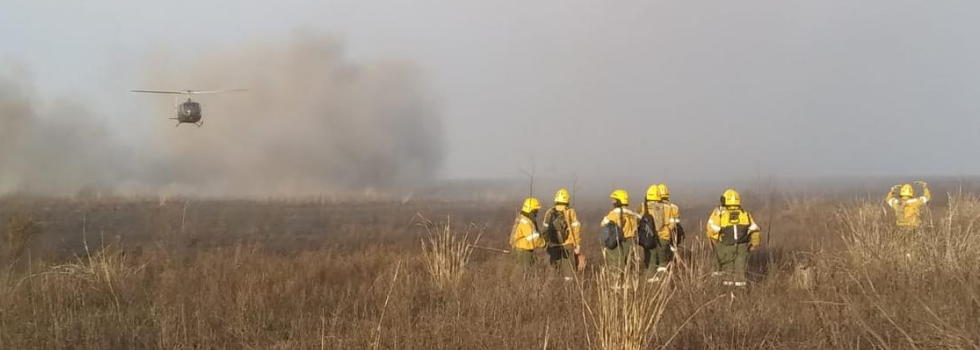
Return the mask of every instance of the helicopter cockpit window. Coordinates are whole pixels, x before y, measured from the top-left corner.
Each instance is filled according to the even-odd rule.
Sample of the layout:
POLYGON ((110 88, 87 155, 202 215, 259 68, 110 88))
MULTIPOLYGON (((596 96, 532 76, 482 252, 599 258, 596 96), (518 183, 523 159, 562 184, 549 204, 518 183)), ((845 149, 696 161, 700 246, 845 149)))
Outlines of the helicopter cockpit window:
POLYGON ((185 112, 189 114, 193 114, 200 113, 201 109, 199 103, 195 102, 185 102, 182 107, 184 108, 182 108, 185 112))

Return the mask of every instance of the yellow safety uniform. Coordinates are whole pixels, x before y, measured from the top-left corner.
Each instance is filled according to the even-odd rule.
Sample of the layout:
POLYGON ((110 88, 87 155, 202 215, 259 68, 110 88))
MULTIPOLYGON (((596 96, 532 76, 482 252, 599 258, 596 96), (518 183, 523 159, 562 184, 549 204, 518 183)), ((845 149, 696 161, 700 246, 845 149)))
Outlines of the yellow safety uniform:
POLYGON ((931 201, 931 193, 927 186, 923 186, 923 195, 918 197, 906 196, 896 197, 894 191, 891 191, 886 198, 886 203, 895 211, 896 219, 896 226, 908 228, 918 228, 921 224, 921 212, 923 207, 931 201))
POLYGON ((666 184, 657 184, 649 187, 646 196, 646 202, 640 205, 639 212, 644 215, 654 213, 663 214, 653 216, 663 216, 661 217, 654 217, 656 224, 662 226, 657 230, 658 237, 662 240, 670 241, 672 234, 676 229, 680 221, 680 214, 679 207, 669 201, 669 191, 666 184))
POLYGON ((537 248, 543 248, 545 244, 544 240, 541 236, 537 229, 537 224, 532 220, 523 214, 519 214, 515 220, 510 239, 512 248, 527 251, 532 251, 537 248))
POLYGON ((675 204, 668 202, 662 202, 664 216, 663 221, 665 224, 658 232, 659 238, 665 240, 671 240, 672 233, 676 231, 677 226, 680 221, 680 214, 679 207, 675 204))
POLYGON ((749 213, 745 211, 740 207, 717 207, 711 214, 706 225, 706 235, 713 242, 729 245, 747 243, 753 248, 758 247, 761 243, 761 230, 749 213))
POLYGON ((629 239, 635 238, 637 233, 639 215, 635 212, 625 207, 613 208, 602 220, 601 226, 604 226, 610 223, 612 223, 618 226, 622 229, 624 238, 629 239))
POLYGON ((717 272, 728 276, 728 280, 723 281, 724 285, 740 287, 747 286, 748 280, 747 272, 749 252, 753 250, 761 244, 761 238, 760 229, 750 214, 746 212, 738 205, 731 205, 732 202, 738 203, 737 194, 734 200, 725 201, 728 206, 715 209, 709 218, 706 229, 708 238, 712 241, 715 254, 717 272))
POLYGON ((638 214, 627 208, 625 201, 621 200, 619 201, 623 206, 612 209, 602 220, 601 226, 605 227, 611 224, 618 227, 622 230, 624 240, 619 242, 618 246, 612 249, 605 247, 603 249, 606 266, 613 271, 624 272, 627 266, 637 266, 632 264, 641 262, 641 257, 637 256, 636 243, 639 220, 638 214))

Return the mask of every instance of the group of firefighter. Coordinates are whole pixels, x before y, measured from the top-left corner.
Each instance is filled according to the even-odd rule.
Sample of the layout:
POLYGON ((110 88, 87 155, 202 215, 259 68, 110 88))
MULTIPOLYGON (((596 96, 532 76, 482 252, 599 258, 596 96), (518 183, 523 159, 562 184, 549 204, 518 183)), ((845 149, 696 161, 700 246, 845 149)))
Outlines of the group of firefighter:
MULTIPOLYGON (((632 269, 643 274, 647 282, 654 283, 661 281, 674 259, 684 236, 679 207, 670 201, 670 192, 666 184, 655 184, 648 188, 644 200, 634 210, 630 209, 629 193, 619 188, 610 193, 612 208, 602 219, 599 231, 604 261, 607 268, 624 272, 632 269)), ((575 210, 571 205, 571 194, 563 188, 557 191, 554 198, 554 206, 546 211, 540 227, 537 218, 542 207, 539 200, 533 197, 525 199, 514 224, 510 238, 512 253, 518 262, 528 267, 536 263, 538 250, 544 249, 548 254, 550 264, 560 271, 566 281, 571 281, 576 270, 584 267, 584 256, 581 251, 582 225, 575 210)), ((739 287, 748 286, 747 270, 749 254, 761 246, 761 229, 748 211, 743 208, 740 194, 735 189, 728 189, 721 195, 718 206, 714 208, 705 225, 705 234, 713 250, 715 271, 712 276, 721 276, 723 285, 739 287)), ((910 184, 893 186, 885 201, 895 211, 897 227, 912 230, 921 226, 921 210, 931 199, 931 193, 926 182, 916 181, 922 189, 921 196, 916 196, 914 187, 910 184)))

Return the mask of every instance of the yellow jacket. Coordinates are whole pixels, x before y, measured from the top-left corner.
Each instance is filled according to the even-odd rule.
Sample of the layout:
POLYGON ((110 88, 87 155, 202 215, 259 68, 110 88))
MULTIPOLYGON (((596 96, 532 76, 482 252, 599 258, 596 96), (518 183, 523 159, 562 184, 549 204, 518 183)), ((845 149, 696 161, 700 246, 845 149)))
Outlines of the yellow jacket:
POLYGON ((676 232, 676 228, 680 221, 680 214, 679 207, 672 203, 665 201, 650 202, 649 205, 654 206, 650 208, 647 203, 641 204, 640 213, 641 216, 651 212, 662 213, 661 217, 654 217, 655 221, 660 228, 657 232, 660 239, 665 240, 671 240, 672 233, 676 232))
POLYGON ((544 231, 548 233, 551 218, 556 212, 560 212, 565 215, 565 220, 568 226, 567 238, 560 244, 564 246, 580 247, 581 239, 581 224, 578 219, 575 209, 565 205, 559 205, 547 211, 542 226, 544 231))
POLYGON ((618 226, 620 226, 623 231, 624 238, 630 239, 631 238, 635 238, 637 232, 639 215, 628 208, 623 207, 621 208, 615 208, 606 215, 602 221, 601 226, 604 226, 611 222, 618 226))
POLYGON ((706 231, 706 235, 708 239, 712 242, 717 242, 720 238, 720 226, 716 223, 721 220, 719 218, 722 210, 725 208, 720 206, 719 207, 715 207, 710 215, 705 227, 706 231))
POLYGON ((717 207, 711 214, 706 225, 706 235, 712 242, 717 243, 728 242, 724 244, 742 243, 747 240, 751 247, 758 247, 761 243, 761 229, 756 223, 750 214, 740 207, 733 208, 717 207), (745 238, 747 233, 748 239, 745 238))
POLYGON ((528 251, 532 251, 537 248, 543 248, 545 243, 538 231, 536 222, 522 214, 518 214, 513 226, 510 239, 512 248, 528 251))
POLYGON ((886 198, 886 203, 895 211, 896 217, 896 226, 915 228, 921 226, 921 210, 931 199, 931 193, 927 187, 923 187, 923 195, 915 198, 904 198, 896 197, 894 192, 890 192, 886 198))

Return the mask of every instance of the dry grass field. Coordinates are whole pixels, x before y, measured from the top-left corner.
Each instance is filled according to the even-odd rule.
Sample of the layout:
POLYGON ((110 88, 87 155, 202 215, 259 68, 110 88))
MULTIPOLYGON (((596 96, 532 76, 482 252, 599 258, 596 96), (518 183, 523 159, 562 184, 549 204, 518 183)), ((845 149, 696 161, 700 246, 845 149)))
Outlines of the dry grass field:
POLYGON ((504 249, 517 202, 390 202, 336 203, 313 200, 250 201, 173 199, 161 206, 156 199, 120 198, 82 199, 43 199, 13 196, 0 199, 0 267, 0 349, 737 349, 980 349, 980 198, 970 194, 936 195, 938 200, 927 214, 928 227, 913 233, 895 231, 880 199, 779 196, 747 203, 765 230, 764 246, 750 261, 753 283, 748 289, 729 290, 711 277, 710 251, 702 238, 701 223, 713 203, 674 198, 681 204, 689 237, 667 283, 643 284, 632 278, 622 281, 602 270, 595 228, 605 209, 599 205, 580 205, 590 266, 575 282, 564 282, 545 266, 525 272, 505 254, 467 248, 469 242, 504 249))

